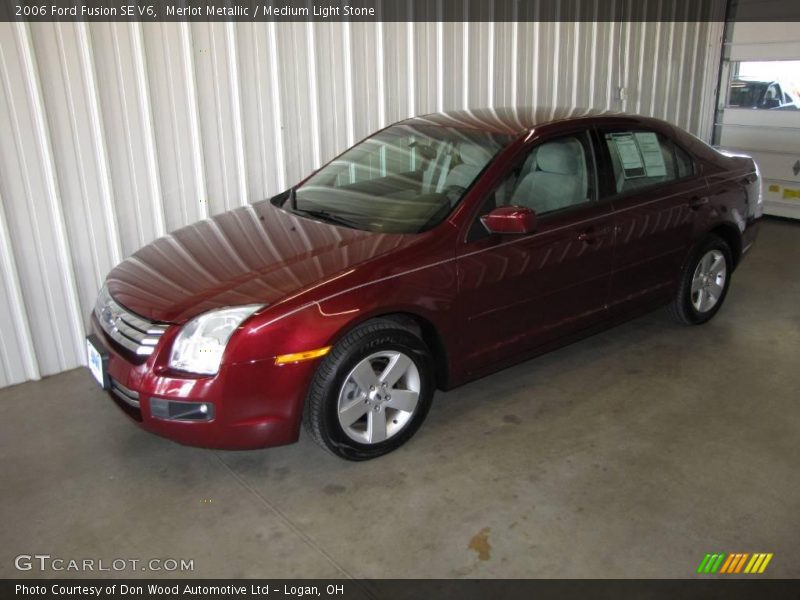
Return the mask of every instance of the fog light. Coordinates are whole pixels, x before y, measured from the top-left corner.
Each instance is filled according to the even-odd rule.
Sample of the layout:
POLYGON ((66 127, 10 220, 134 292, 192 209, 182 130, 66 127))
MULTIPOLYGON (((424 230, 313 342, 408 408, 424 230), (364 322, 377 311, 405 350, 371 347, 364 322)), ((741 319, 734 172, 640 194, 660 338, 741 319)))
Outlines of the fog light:
POLYGON ((186 421, 208 421, 213 419, 214 411, 214 406, 210 403, 166 400, 158 398, 150 398, 150 413, 152 417, 165 420, 186 421))

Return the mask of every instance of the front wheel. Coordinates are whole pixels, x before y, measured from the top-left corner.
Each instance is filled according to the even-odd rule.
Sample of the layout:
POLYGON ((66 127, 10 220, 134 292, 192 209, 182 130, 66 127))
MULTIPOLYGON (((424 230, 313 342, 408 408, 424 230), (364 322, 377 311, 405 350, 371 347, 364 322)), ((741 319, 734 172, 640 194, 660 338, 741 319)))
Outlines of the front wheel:
POLYGON ((732 255, 729 245, 721 238, 712 234, 701 244, 685 267, 682 275, 679 289, 672 306, 672 312, 679 322, 687 324, 702 324, 711 319, 719 310, 726 296, 730 282, 730 276, 732 268, 732 255))
POLYGON ((320 365, 310 386, 304 416, 306 429, 317 443, 338 456, 350 460, 368 460, 393 451, 411 438, 427 415, 435 388, 431 354, 425 344, 415 333, 388 319, 379 319, 357 327, 336 344, 320 365))

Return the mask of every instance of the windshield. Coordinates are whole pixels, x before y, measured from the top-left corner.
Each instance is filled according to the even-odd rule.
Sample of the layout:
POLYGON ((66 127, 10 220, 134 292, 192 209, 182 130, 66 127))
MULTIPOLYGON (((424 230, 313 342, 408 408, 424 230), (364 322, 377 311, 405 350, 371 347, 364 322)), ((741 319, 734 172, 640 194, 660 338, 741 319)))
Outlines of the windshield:
POLYGON ((288 210, 314 218, 369 231, 397 233, 415 233, 431 228, 443 220, 459 202, 467 190, 501 148, 511 141, 511 136, 429 125, 400 125, 387 128, 355 146, 321 169, 288 196, 282 205, 288 210))

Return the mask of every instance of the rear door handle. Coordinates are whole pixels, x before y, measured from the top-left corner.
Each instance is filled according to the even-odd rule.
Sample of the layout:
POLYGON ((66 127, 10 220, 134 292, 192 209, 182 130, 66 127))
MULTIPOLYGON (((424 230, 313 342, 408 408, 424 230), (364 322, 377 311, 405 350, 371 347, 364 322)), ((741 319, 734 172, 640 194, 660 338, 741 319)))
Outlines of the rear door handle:
POLYGON ((689 205, 692 210, 699 210, 703 206, 709 203, 709 197, 696 197, 691 198, 689 205))
POLYGON ((598 241, 598 239, 606 235, 610 232, 610 228, 606 228, 598 229, 591 228, 586 230, 579 233, 577 237, 578 240, 588 244, 592 244, 598 241))

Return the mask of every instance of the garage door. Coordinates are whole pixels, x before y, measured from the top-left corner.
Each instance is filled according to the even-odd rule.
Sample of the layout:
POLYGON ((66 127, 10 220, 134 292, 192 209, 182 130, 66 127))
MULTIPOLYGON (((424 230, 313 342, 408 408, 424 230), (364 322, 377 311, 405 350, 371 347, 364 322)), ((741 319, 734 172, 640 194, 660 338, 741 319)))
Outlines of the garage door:
POLYGON ((764 212, 769 214, 800 219, 800 22, 735 22, 727 60, 723 64, 723 82, 727 87, 726 93, 720 95, 723 105, 718 113, 717 140, 720 147, 746 152, 754 157, 761 170, 765 203, 764 212))

